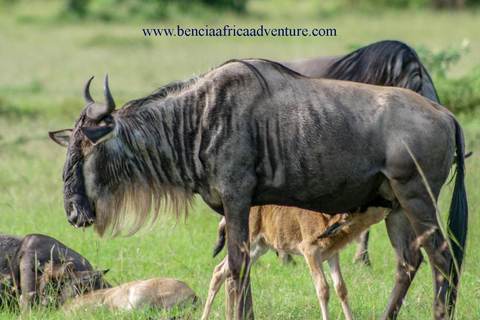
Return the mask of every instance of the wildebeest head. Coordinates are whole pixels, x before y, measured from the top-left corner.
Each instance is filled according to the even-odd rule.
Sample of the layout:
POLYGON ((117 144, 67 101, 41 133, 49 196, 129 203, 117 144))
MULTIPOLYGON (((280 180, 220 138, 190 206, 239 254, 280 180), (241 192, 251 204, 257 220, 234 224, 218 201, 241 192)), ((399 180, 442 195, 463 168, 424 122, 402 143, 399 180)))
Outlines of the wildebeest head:
POLYGON ((107 282, 103 280, 103 276, 110 270, 97 271, 93 270, 80 271, 75 269, 73 262, 59 263, 50 262, 45 265, 44 271, 39 280, 39 295, 41 298, 42 305, 58 307, 64 304, 67 299, 96 290, 110 287, 107 282))
POLYGON ((94 223, 96 218, 95 206, 95 202, 99 195, 102 184, 98 182, 103 178, 96 175, 94 169, 89 167, 89 159, 95 158, 96 154, 95 146, 103 141, 107 140, 113 136, 115 132, 115 123, 111 115, 115 108, 115 103, 108 86, 108 74, 105 78, 104 91, 106 103, 95 102, 90 94, 89 88, 93 75, 87 82, 84 88, 84 99, 87 105, 83 110, 73 129, 67 129, 48 133, 50 137, 61 146, 68 148, 67 157, 63 171, 64 191, 64 205, 68 220, 74 227, 85 227, 94 223))

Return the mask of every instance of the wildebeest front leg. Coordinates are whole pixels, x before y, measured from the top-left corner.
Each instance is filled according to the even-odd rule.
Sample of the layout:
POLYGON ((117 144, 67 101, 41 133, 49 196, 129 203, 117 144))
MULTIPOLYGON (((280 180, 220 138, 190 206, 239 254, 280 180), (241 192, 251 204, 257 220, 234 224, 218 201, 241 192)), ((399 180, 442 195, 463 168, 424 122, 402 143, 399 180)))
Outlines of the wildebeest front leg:
POLYGON ((400 208, 387 215, 386 224, 388 234, 396 255, 397 265, 397 269, 394 286, 386 310, 381 319, 395 319, 397 316, 407 292, 423 259, 420 249, 416 244, 416 236, 409 221, 402 208, 400 208))
POLYGON ((228 262, 232 275, 233 280, 235 284, 236 308, 236 320, 250 319, 254 319, 250 283, 250 269, 249 246, 249 221, 250 199, 237 200, 241 197, 234 197, 237 199, 224 199, 224 206, 227 230, 228 247, 228 262))

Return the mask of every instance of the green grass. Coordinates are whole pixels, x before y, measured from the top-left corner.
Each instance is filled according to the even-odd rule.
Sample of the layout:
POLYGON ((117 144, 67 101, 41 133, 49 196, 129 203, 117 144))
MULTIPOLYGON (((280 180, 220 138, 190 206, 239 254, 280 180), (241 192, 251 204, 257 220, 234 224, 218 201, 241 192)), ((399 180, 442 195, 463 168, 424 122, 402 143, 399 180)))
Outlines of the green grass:
MULTIPOLYGON (((354 12, 326 15, 312 1, 252 1, 249 6, 250 15, 239 17, 231 14, 205 13, 200 17, 178 15, 161 22, 115 21, 107 24, 94 20, 70 22, 57 18, 61 2, 43 1, 27 1, 0 11, 0 201, 0 224, 2 232, 14 234, 43 233, 55 237, 87 257, 96 267, 110 270, 106 278, 113 283, 156 277, 173 277, 186 281, 202 299, 197 310, 191 308, 158 315, 152 310, 117 315, 104 310, 67 315, 74 319, 162 319, 177 314, 189 319, 199 319, 213 268, 223 257, 211 258, 219 218, 198 198, 196 207, 185 222, 166 217, 153 232, 128 238, 100 239, 91 229, 77 230, 68 226, 63 209, 61 173, 66 152, 48 139, 47 131, 71 127, 83 107, 81 94, 84 83, 92 74, 96 75, 91 91, 95 99, 102 100, 102 80, 105 73, 110 73, 110 86, 118 105, 142 96, 171 81, 190 78, 232 58, 260 57, 281 60, 345 53, 348 45, 356 43, 366 44, 383 39, 399 39, 411 44, 441 49, 469 38, 471 51, 450 71, 449 76, 461 76, 480 62, 480 37, 478 33, 479 12, 386 11, 369 13, 354 12), (338 38, 144 38, 141 28, 174 26, 178 24, 185 27, 221 26, 225 24, 249 27, 328 27, 337 29, 338 38)), ((320 311, 313 284, 306 263, 298 256, 296 266, 281 266, 274 254, 269 253, 251 270, 255 311, 258 319, 319 319, 320 311)), ((373 227, 371 238, 372 268, 361 268, 351 263, 356 246, 350 246, 342 253, 343 271, 348 285, 352 309, 357 319, 379 319, 385 307, 394 281, 395 259, 383 223, 373 227)), ((467 150, 474 150, 473 156, 467 160, 467 188, 469 195, 471 218, 467 252, 463 270, 457 314, 458 319, 480 319, 480 277, 478 273, 480 253, 476 243, 480 236, 480 221, 478 217, 480 166, 480 113, 460 117, 467 140, 467 150)), ((398 319, 427 319, 431 317, 433 294, 429 264, 423 264, 410 290, 398 319)), ((22 319, 65 319, 64 311, 34 311, 22 319)), ((344 319, 340 304, 332 288, 330 314, 333 319, 344 319)), ((213 309, 213 319, 224 319, 224 293, 220 292, 213 309)), ((441 198, 441 208, 445 212, 450 202, 451 187, 447 185, 441 198)), ((18 319, 17 314, 4 314, 1 319, 18 319)))

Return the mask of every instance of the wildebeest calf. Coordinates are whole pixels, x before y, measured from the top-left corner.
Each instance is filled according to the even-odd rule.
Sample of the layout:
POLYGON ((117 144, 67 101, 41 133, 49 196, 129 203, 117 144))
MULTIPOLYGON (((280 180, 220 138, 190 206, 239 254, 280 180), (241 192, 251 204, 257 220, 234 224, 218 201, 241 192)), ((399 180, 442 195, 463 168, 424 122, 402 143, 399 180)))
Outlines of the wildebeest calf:
POLYGON ((33 302, 38 302, 38 293, 40 290, 40 285, 38 279, 42 275, 45 268, 49 263, 54 263, 61 267, 61 272, 68 272, 73 266, 79 273, 88 274, 91 281, 83 286, 86 291, 103 288, 110 287, 107 281, 102 278, 104 271, 94 271, 92 266, 88 260, 78 253, 57 240, 48 236, 40 234, 30 234, 24 237, 5 234, 0 234, 0 275, 3 280, 1 298, 2 303, 11 302, 12 298, 19 297, 21 307, 24 309, 28 308, 33 302))
POLYGON ((106 289, 96 290, 85 295, 76 297, 64 306, 68 309, 87 308, 92 308, 98 306, 105 306, 111 309, 131 310, 135 308, 150 307, 160 309, 170 309, 176 306, 184 306, 195 302, 197 298, 193 290, 185 283, 179 280, 167 278, 153 278, 153 279, 133 281, 116 287, 106 289))
MULTIPOLYGON (((251 249, 250 254, 251 264, 255 263, 261 256, 270 250, 291 254, 303 255, 308 263, 314 281, 324 320, 328 320, 329 287, 324 274, 322 266, 323 261, 327 260, 329 265, 336 292, 341 301, 346 319, 354 319, 348 302, 346 285, 341 274, 339 259, 339 251, 362 234, 370 226, 383 220, 390 209, 385 208, 370 208, 368 213, 346 214, 331 216, 316 212, 293 207, 271 206, 260 206, 251 209, 249 223, 251 249)), ((216 266, 212 278, 202 320, 208 319, 213 301, 220 287, 230 275, 230 270, 228 266, 228 255, 222 262, 216 266)), ((227 305, 227 319, 233 319, 234 291, 231 287, 233 281, 227 281, 226 289, 227 305)), ((219 237, 214 252, 215 256, 225 245, 226 226, 224 217, 219 224, 219 237)))

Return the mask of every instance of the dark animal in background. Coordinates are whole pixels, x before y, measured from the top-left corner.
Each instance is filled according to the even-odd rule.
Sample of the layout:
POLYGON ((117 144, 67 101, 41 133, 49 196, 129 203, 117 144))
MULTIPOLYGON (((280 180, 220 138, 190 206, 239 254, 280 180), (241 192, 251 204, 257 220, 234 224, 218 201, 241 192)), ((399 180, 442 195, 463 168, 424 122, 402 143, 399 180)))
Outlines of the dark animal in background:
MULTIPOLYGON (((57 240, 48 236, 39 234, 32 234, 22 237, 4 234, 0 234, 0 248, 2 251, 0 254, 0 269, 2 278, 8 278, 9 282, 4 289, 4 295, 10 295, 9 300, 18 298, 22 309, 26 309, 34 303, 40 302, 40 291, 46 292, 40 289, 41 286, 38 280, 42 274, 47 265, 53 263, 59 266, 58 271, 64 274, 74 268, 80 272, 89 273, 90 282, 81 287, 86 291, 90 290, 111 287, 103 277, 104 271, 94 271, 92 266, 88 260, 78 253, 57 240)), ((51 285, 55 287, 60 284, 52 282, 51 285)), ((54 292, 50 291, 51 294, 61 294, 58 291, 54 292)), ((43 297, 44 301, 53 297, 43 297)))
POLYGON ((438 104, 412 91, 399 88, 374 86, 345 81, 308 78, 271 61, 252 59, 230 61, 197 78, 167 86, 144 98, 132 101, 117 111, 106 79, 105 90, 106 104, 94 102, 89 92, 90 79, 83 92, 87 104, 77 120, 74 128, 50 133, 53 139, 68 149, 63 174, 65 208, 69 222, 76 227, 94 225, 99 235, 109 230, 115 235, 127 229, 128 221, 133 221, 131 232, 139 229, 153 211, 153 219, 158 212, 162 200, 173 198, 174 210, 187 203, 198 193, 212 209, 226 217, 228 261, 235 285, 236 319, 253 318, 249 268, 249 213, 252 206, 271 204, 290 206, 331 214, 355 211, 379 198, 400 204, 386 219, 387 230, 397 256, 397 273, 393 290, 383 318, 395 318, 422 259, 420 245, 425 249, 432 267, 435 297, 435 319, 441 319, 453 313, 466 239, 468 214, 465 186, 464 145, 463 131, 453 114, 438 104), (456 153, 457 170, 448 227, 456 242, 452 242, 453 255, 439 227, 434 204, 450 171, 456 153), (434 201, 426 189, 423 176, 429 184, 434 201), (454 257, 459 268, 455 268, 454 257))
MULTIPOLYGON (((421 62, 415 50, 403 42, 390 40, 385 40, 368 45, 346 55, 310 58, 290 61, 280 63, 297 72, 310 77, 344 80, 376 85, 403 87, 414 91, 439 104, 440 102, 432 80, 426 69, 421 62)), ((366 231, 361 237, 354 260, 365 265, 371 265, 368 253, 368 247, 369 231, 366 231)), ((294 261, 287 256, 281 255, 281 259, 285 261, 294 261)))
POLYGON ((319 57, 282 62, 281 64, 303 75, 311 77, 342 80, 357 82, 376 85, 401 87, 414 91, 435 102, 440 103, 435 87, 431 78, 415 50, 403 42, 391 40, 383 40, 358 49, 350 54, 337 56, 319 57))
POLYGON ((0 234, 0 308, 9 306, 15 303, 15 299, 17 298, 17 293, 16 289, 14 285, 14 278, 13 267, 15 255, 18 248, 23 239, 23 237, 12 235, 0 234))

